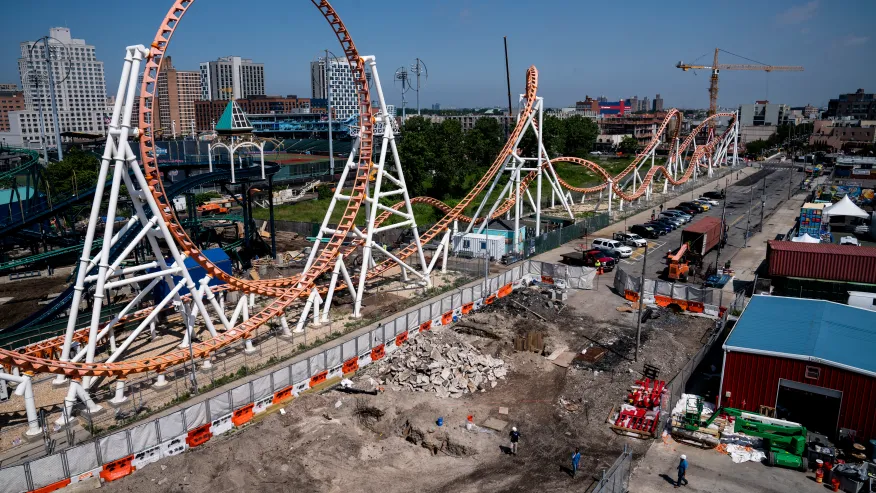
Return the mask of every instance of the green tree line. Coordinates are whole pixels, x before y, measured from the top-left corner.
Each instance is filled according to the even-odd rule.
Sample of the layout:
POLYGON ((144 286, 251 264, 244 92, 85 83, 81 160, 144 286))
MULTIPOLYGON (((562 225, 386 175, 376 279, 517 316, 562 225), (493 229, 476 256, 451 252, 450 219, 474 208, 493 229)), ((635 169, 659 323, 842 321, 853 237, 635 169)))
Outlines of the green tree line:
MULTIPOLYGON (((412 196, 426 195, 442 199, 460 197, 470 190, 484 172, 494 161, 505 144, 505 130, 499 120, 492 118, 479 118, 472 129, 464 133, 458 121, 448 119, 438 124, 421 117, 412 117, 405 122, 398 145, 400 158, 404 165, 406 181, 412 196)), ((592 150, 599 132, 598 127, 593 120, 578 116, 562 119, 548 116, 543 119, 543 142, 550 156, 568 156, 585 157, 592 150)), ((533 132, 528 131, 519 147, 521 156, 537 157, 537 140, 533 132)))

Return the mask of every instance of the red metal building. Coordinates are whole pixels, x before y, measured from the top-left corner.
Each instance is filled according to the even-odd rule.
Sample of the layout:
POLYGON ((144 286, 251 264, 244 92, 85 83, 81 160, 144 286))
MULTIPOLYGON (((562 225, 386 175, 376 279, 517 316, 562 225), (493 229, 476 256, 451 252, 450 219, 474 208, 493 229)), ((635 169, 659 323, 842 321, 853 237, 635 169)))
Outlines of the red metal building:
POLYGON ((757 412, 761 405, 776 408, 777 417, 801 423, 809 429, 834 438, 841 429, 852 430, 858 440, 864 442, 876 437, 876 316, 875 312, 827 301, 769 296, 754 296, 725 342, 719 405, 757 412))

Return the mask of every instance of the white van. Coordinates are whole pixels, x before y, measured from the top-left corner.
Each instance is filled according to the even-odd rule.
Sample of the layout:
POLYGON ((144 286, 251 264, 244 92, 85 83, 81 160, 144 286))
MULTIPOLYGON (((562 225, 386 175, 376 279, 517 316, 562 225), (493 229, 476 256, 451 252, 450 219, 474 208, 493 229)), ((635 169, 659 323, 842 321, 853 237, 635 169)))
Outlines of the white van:
POLYGON ((632 248, 623 244, 620 242, 615 240, 602 238, 597 238, 593 240, 592 247, 601 250, 615 253, 622 258, 629 258, 632 254, 632 248))

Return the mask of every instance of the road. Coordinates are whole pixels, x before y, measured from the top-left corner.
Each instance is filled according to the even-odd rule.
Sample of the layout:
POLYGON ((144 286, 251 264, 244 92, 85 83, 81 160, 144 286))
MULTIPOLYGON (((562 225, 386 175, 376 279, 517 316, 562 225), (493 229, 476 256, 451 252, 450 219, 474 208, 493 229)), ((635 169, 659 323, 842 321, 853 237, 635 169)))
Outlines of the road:
MULTIPOLYGON (((762 213, 766 224, 770 225, 770 216, 788 199, 790 187, 793 193, 803 179, 803 173, 796 172, 796 168, 776 168, 768 167, 728 187, 726 198, 725 220, 729 228, 727 245, 720 251, 719 263, 722 265, 728 259, 732 261, 736 255, 746 247, 745 235, 747 230, 749 237, 760 230, 762 213)), ((665 265, 664 259, 667 252, 680 246, 681 228, 680 228, 654 240, 650 240, 648 256, 647 277, 653 278, 661 275, 665 265)), ((643 249, 638 249, 632 258, 621 260, 620 267, 634 275, 640 274, 643 249)), ((710 210, 696 215, 692 223, 704 217, 721 217, 724 201, 719 206, 712 206, 710 210)), ((706 265, 715 265, 719 253, 717 249, 708 253, 704 261, 706 265)), ((666 203, 664 207, 669 208, 695 197, 684 195, 666 203)), ((735 180, 735 175, 724 179, 717 187, 735 180)), ((627 222, 624 227, 631 226, 637 222, 627 222)), ((788 224, 787 229, 791 228, 794 224, 788 224)))

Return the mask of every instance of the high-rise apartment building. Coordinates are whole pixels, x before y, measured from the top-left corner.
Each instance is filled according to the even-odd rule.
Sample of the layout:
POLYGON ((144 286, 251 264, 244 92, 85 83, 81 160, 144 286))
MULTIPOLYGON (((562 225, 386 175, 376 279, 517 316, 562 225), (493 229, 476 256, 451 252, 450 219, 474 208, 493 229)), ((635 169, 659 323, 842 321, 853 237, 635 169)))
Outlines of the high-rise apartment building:
POLYGON ((787 124, 790 116, 790 109, 787 105, 781 104, 772 104, 767 101, 757 101, 753 104, 739 106, 739 117, 740 123, 743 127, 752 126, 775 126, 787 124))
POLYGON ((657 93, 655 98, 653 102, 653 108, 652 108, 654 112, 663 112, 664 110, 664 102, 662 98, 660 93, 657 93))
POLYGON ((182 134, 186 135, 191 133, 195 124, 195 108, 194 103, 201 97, 200 84, 201 77, 198 71, 180 71, 173 67, 171 57, 162 58, 162 68, 158 76, 157 87, 158 118, 153 127, 165 137, 182 134))
POLYGON ((48 48, 42 43, 28 41, 20 43, 19 73, 24 94, 25 110, 9 112, 10 132, 20 134, 23 144, 34 147, 40 147, 39 107, 43 108, 46 141, 49 146, 56 146, 54 126, 52 119, 47 67, 51 66, 55 86, 60 132, 75 132, 102 135, 106 132, 106 88, 103 62, 97 60, 94 47, 81 39, 72 39, 69 28, 50 28, 48 48))
POLYGON ((647 112, 651 110, 651 103, 650 99, 646 96, 641 102, 639 111, 647 112))
POLYGON ((865 120, 872 120, 876 119, 876 94, 872 93, 865 93, 864 89, 859 89, 854 93, 840 94, 838 98, 829 100, 828 107, 825 117, 832 118, 847 118, 865 120))
POLYGON ((220 57, 217 61, 206 62, 200 63, 200 79, 201 99, 206 101, 221 100, 241 99, 265 95, 264 65, 237 56, 220 57))
POLYGON ((9 112, 14 111, 20 111, 25 109, 25 102, 23 92, 18 90, 16 84, 2 84, 0 87, 0 132, 10 132, 10 127, 9 112), (2 87, 8 87, 11 86, 11 91, 2 87))
MULTIPOLYGON (((340 119, 345 119, 358 114, 358 100, 356 88, 347 58, 330 58, 328 67, 330 72, 331 104, 333 117, 340 119)), ((312 99, 327 99, 326 70, 325 59, 321 58, 317 61, 311 62, 311 75, 312 99)))
POLYGON ((17 84, 11 83, 0 83, 0 91, 5 92, 15 92, 19 91, 17 84))

